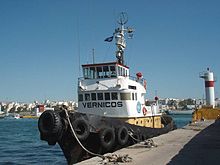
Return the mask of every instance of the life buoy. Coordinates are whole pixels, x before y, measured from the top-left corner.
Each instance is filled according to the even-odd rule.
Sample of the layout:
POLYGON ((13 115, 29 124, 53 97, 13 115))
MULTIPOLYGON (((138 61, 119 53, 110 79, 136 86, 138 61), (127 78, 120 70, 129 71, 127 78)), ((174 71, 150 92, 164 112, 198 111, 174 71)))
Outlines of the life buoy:
POLYGON ((58 136, 62 130, 62 124, 60 116, 55 112, 52 110, 47 110, 43 112, 40 117, 38 121, 38 127, 39 131, 43 134, 49 135, 58 136))
POLYGON ((147 112, 147 110, 144 106, 142 109, 142 111, 144 116, 146 116, 147 112))
POLYGON ((123 126, 119 128, 117 132, 117 139, 119 144, 123 146, 124 145, 128 142, 128 140, 129 136, 127 127, 123 126))
POLYGON ((147 83, 145 79, 144 81, 144 87, 146 90, 147 87, 147 83))
POLYGON ((108 128, 103 128, 99 133, 100 140, 101 144, 103 147, 104 148, 108 151, 111 150, 115 142, 115 136, 114 129, 112 128, 106 127, 108 128))
POLYGON ((78 119, 74 120, 73 125, 73 127, 77 136, 80 140, 84 140, 88 137, 90 133, 89 128, 89 126, 86 120, 80 117, 81 118, 76 118, 78 119))

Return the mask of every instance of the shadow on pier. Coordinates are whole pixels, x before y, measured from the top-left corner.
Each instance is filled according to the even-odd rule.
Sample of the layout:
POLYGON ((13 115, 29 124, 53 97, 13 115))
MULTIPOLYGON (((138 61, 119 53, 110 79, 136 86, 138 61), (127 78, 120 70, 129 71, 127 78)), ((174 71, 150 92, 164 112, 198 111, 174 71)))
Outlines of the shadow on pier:
POLYGON ((219 165, 220 163, 220 120, 217 120, 217 121, 209 126, 203 130, 192 139, 185 145, 184 146, 176 156, 174 156, 168 164, 171 165, 219 165))

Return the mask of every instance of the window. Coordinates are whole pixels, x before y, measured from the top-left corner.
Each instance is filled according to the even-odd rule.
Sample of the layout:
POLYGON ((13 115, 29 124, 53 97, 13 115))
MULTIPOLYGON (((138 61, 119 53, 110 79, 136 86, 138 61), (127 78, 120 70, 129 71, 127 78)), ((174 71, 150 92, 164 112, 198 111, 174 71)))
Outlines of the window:
POLYGON ((128 76, 127 69, 125 71, 125 76, 127 77, 128 76))
POLYGON ((118 71, 118 76, 121 76, 121 71, 119 66, 117 67, 118 71))
POLYGON ((104 93, 105 97, 105 100, 110 100, 110 93, 104 93))
POLYGON ((111 95, 111 99, 114 100, 118 100, 118 96, 116 92, 112 92, 111 95))
POLYGON ((103 76, 102 72, 103 73, 102 71, 102 67, 96 67, 97 73, 97 78, 102 78, 103 76))
POLYGON ((135 100, 135 97, 133 92, 132 95, 132 100, 135 100))
POLYGON ((83 74, 85 79, 88 79, 89 77, 89 68, 83 68, 83 74))
POLYGON ((95 67, 90 67, 90 78, 95 79, 96 78, 95 74, 96 76, 95 72, 96 74, 95 67))
POLYGON ((98 100, 103 100, 103 93, 97 93, 98 100))
POLYGON ((91 98, 92 100, 96 100, 96 93, 91 93, 91 98))
POLYGON ((120 96, 121 100, 131 100, 131 96, 130 93, 120 93, 120 96))
POLYGON ((90 101, 90 94, 86 93, 85 96, 85 101, 90 101))
POLYGON ((108 78, 110 75, 109 71, 109 67, 107 66, 103 66, 103 70, 104 78, 108 78))
POLYGON ((122 68, 122 76, 125 76, 125 70, 126 69, 122 68))
POLYGON ((110 66, 110 69, 111 77, 116 77, 116 73, 115 66, 110 66))
POLYGON ((128 85, 128 88, 131 89, 132 89, 136 90, 136 86, 128 85))
POLYGON ((83 101, 83 94, 79 94, 78 97, 78 101, 83 101))
POLYGON ((122 76, 122 69, 123 68, 119 67, 119 75, 122 76))
POLYGON ((135 100, 137 100, 137 93, 135 93, 135 100))

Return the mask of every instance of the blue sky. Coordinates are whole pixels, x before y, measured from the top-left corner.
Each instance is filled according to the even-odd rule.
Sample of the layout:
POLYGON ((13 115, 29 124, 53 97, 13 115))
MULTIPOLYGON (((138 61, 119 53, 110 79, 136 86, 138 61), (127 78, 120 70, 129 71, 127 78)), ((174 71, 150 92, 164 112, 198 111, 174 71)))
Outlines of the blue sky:
MULTIPOLYGON (((151 100, 154 96, 156 90, 160 98, 172 97, 175 98, 202 98, 204 94, 204 84, 203 80, 199 78, 199 74, 209 66, 219 80, 220 74, 220 1, 216 0, 141 0, 137 1, 125 0, 114 0, 108 1, 91 0, 0 0, 0 55, 1 59, 0 70, 1 77, 0 94, 0 101, 20 101, 28 102, 36 100, 41 101, 46 99, 53 100, 76 100, 77 96, 77 80, 80 74, 79 63, 88 63, 92 62, 92 49, 95 48, 95 61, 100 62, 115 61, 115 44, 103 42, 105 38, 111 36, 117 25, 116 20, 119 13, 123 11, 128 13, 129 19, 127 25, 135 29, 133 40, 127 40, 127 48, 125 54, 126 64, 131 68, 131 73, 142 72, 148 83, 148 90, 147 97, 151 100)), ((216 97, 220 97, 220 81, 217 81, 215 85, 216 97)))

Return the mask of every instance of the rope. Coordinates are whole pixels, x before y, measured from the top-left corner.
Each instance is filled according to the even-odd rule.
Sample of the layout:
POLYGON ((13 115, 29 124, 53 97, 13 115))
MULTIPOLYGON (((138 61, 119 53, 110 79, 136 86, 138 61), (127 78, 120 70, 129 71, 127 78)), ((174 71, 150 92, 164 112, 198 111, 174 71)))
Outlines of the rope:
POLYGON ((134 137, 132 132, 128 131, 129 136, 134 140, 138 142, 142 142, 138 139, 137 139, 134 137))
POLYGON ((154 139, 148 139, 144 141, 144 146, 145 144, 146 148, 151 148, 159 146, 152 140, 154 139))
POLYGON ((124 163, 128 162, 132 162, 132 158, 127 155, 129 154, 121 155, 113 154, 110 154, 106 155, 104 160, 103 160, 101 164, 108 165, 109 163, 109 165, 113 163, 115 165, 119 163, 118 162, 124 163), (112 163, 110 163, 111 161, 112 163))
MULTIPOLYGON (((157 147, 157 143, 156 145, 152 139, 148 139, 144 141, 144 144, 146 147, 147 148, 157 147)), ((133 137, 132 133, 133 135, 133 133, 129 131, 128 133, 130 137, 134 140, 138 142, 141 142, 141 140, 137 139, 134 137, 133 137)))
POLYGON ((94 153, 86 149, 82 144, 78 138, 76 134, 70 121, 69 115, 66 109, 64 109, 67 117, 68 122, 70 126, 72 132, 75 138, 81 147, 88 153, 94 156, 97 156, 103 159, 104 159, 106 158, 102 155, 94 153))
POLYGON ((162 114, 161 119, 162 117, 167 125, 168 123, 164 116, 162 114))

